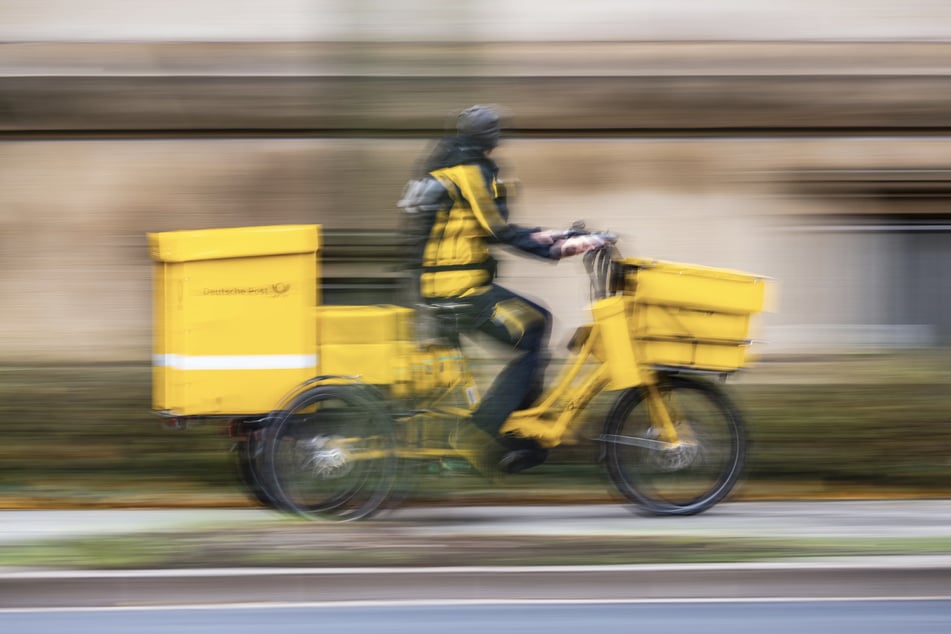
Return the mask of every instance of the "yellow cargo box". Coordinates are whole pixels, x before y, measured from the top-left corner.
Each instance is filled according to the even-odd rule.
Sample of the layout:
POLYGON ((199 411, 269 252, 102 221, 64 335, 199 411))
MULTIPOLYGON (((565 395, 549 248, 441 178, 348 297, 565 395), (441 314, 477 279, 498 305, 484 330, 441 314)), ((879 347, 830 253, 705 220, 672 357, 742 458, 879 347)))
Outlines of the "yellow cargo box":
POLYGON ((737 314, 751 314, 763 311, 766 283, 765 278, 732 270, 645 259, 631 258, 620 261, 622 265, 632 265, 632 270, 626 274, 625 288, 633 291, 634 301, 640 303, 681 307, 698 310, 737 314))
POLYGON ((642 304, 632 304, 631 326, 635 337, 689 338, 693 339, 731 341, 744 340, 749 337, 750 321, 750 314, 722 313, 696 310, 673 306, 642 304))
POLYGON ((387 343, 366 343, 324 344, 320 346, 321 374, 358 377, 362 382, 377 385, 388 385, 405 379, 405 349, 396 342, 387 343))
POLYGON ((624 286, 629 303, 627 307, 628 323, 639 363, 652 366, 670 366, 722 372, 735 370, 745 365, 751 315, 763 311, 767 284, 766 278, 732 270, 645 259, 631 258, 619 262, 625 267, 624 286))
POLYGON ((319 306, 316 311, 322 374, 359 377, 364 382, 379 385, 402 385, 405 389, 412 380, 410 369, 412 356, 415 349, 413 338, 414 310, 394 305, 366 305, 334 306, 319 306))
POLYGON ((154 261, 153 344, 153 408, 174 415, 243 415, 269 412, 292 387, 318 374, 315 308, 318 302, 320 225, 281 225, 149 233, 150 254, 154 261))
POLYGON ((337 306, 329 305, 317 307, 319 336, 321 344, 341 345, 346 344, 378 344, 396 341, 410 341, 413 337, 413 309, 392 305, 367 305, 337 306))
POLYGON ((746 360, 747 346, 738 342, 732 343, 715 343, 699 341, 661 341, 639 340, 635 342, 638 359, 641 363, 657 367, 674 367, 691 368, 709 371, 730 372, 742 368, 746 360))

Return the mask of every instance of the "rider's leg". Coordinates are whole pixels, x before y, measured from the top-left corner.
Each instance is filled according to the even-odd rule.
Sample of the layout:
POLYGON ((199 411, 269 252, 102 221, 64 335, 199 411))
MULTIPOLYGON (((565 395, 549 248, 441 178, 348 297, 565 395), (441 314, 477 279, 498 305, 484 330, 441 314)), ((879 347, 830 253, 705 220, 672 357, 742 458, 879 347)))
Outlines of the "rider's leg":
POLYGON ((517 354, 495 379, 471 419, 474 426, 495 438, 507 450, 499 461, 500 469, 511 472, 520 471, 544 462, 548 453, 533 440, 498 436, 498 431, 513 411, 529 406, 541 394, 544 366, 547 362, 546 348, 551 326, 551 315, 545 308, 501 287, 495 286, 479 299, 480 309, 474 325, 481 331, 496 339, 513 347, 517 354))

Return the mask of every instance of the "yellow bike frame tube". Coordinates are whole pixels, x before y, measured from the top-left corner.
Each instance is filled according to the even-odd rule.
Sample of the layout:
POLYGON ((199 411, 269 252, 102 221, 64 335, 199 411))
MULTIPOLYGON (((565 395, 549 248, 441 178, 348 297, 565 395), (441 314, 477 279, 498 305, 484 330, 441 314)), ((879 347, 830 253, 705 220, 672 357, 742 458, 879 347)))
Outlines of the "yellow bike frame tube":
POLYGON ((579 412, 586 407, 591 400, 609 381, 609 374, 605 366, 601 365, 579 386, 572 392, 572 396, 562 411, 554 425, 549 425, 549 430, 543 438, 543 445, 550 447, 558 446, 562 441, 564 435, 578 419, 579 412))
POLYGON ((540 404, 530 409, 515 411, 501 428, 501 433, 514 433, 520 436, 538 439, 543 446, 550 447, 558 446, 561 442, 564 434, 577 419, 577 415, 610 380, 610 374, 606 365, 602 363, 587 376, 580 385, 572 387, 587 360, 591 357, 597 341, 597 327, 591 329, 572 363, 562 374, 553 387, 540 404), (563 402, 565 394, 569 397, 557 419, 544 418, 545 414, 551 412, 556 403, 563 402))
POLYGON ((571 365, 562 373, 548 393, 539 404, 529 409, 516 412, 512 415, 526 417, 540 415, 550 410, 562 397, 579 374, 585 362, 591 355, 596 344, 596 334, 593 328, 589 333, 571 365))
POLYGON ((677 416, 677 412, 670 409, 664 401, 657 384, 654 373, 650 372, 650 380, 645 383, 646 393, 645 398, 651 423, 659 432, 659 440, 673 444, 678 444, 680 440, 674 421, 674 416, 677 416))

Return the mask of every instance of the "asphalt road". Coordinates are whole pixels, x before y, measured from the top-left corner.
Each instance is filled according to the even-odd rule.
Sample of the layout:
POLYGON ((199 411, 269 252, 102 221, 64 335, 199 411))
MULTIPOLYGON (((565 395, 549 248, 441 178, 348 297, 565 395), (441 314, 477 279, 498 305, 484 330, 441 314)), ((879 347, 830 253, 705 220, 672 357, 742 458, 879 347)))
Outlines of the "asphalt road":
MULTIPOLYGON (((951 500, 876 500, 872 501, 746 502, 724 503, 703 514, 690 517, 652 517, 635 515, 622 505, 524 505, 404 508, 358 524, 319 524, 322 532, 354 532, 357 525, 361 531, 390 530, 436 538, 448 535, 614 535, 721 536, 867 538, 951 538, 951 500)), ((160 510, 120 510, 50 511, 0 511, 0 544, 95 535, 117 535, 149 531, 186 530, 192 527, 224 526, 229 527, 255 526, 283 520, 280 514, 265 509, 203 510, 190 509, 160 510)))
POLYGON ((72 611, 0 611, 0 630, 7 634, 59 633, 82 634, 168 633, 237 634, 276 631, 288 634, 319 631, 376 634, 383 632, 394 634, 483 634, 487 632, 544 632, 548 634, 576 634, 580 632, 614 632, 641 631, 671 634, 763 634, 839 634, 856 631, 865 634, 944 634, 951 629, 951 601, 810 601, 730 602, 542 603, 505 604, 383 605, 232 608, 234 607, 72 611))
MULTIPOLYGON (((932 550, 926 555, 706 564, 583 566, 514 566, 314 568, 290 567, 147 570, 0 570, 0 608, 85 608, 169 605, 395 602, 603 601, 736 600, 922 599, 951 600, 951 555, 932 550)), ((481 538, 545 538, 564 535, 596 542, 601 536, 623 536, 633 541, 653 535, 744 538, 927 539, 940 541, 951 536, 951 500, 891 501, 738 503, 723 504, 700 516, 683 518, 639 517, 616 505, 407 508, 372 521, 347 524, 291 523, 303 532, 333 545, 355 540, 398 549, 402 543, 424 544, 437 553, 449 538, 464 536, 470 545, 481 538)), ((0 511, 0 545, 8 546, 87 535, 158 534, 165 530, 188 535, 191 530, 256 528, 288 527, 288 519, 267 510, 200 510, 0 511)))

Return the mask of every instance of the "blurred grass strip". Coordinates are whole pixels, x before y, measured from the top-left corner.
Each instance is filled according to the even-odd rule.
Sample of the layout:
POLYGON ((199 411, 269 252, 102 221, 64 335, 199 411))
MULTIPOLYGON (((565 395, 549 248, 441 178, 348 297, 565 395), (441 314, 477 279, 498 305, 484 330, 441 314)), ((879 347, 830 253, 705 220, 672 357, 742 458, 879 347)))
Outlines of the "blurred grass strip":
MULTIPOLYGON (((744 498, 943 496, 951 493, 951 363, 945 350, 919 354, 767 363, 726 386, 746 415, 752 442, 747 477, 737 492, 744 498)), ((0 414, 5 435, 0 447, 0 507, 148 505, 238 505, 250 503, 238 483, 223 422, 209 422, 185 431, 167 430, 150 410, 150 369, 144 365, 36 366, 0 367, 0 414)), ((408 495, 422 501, 450 496, 463 501, 595 501, 606 498, 608 489, 600 469, 591 463, 597 447, 584 440, 578 445, 558 449, 548 464, 494 486, 475 476, 426 475, 408 495)), ((611 395, 601 395, 586 414, 585 428, 594 435, 611 401, 611 395)))
POLYGON ((431 537, 413 537, 381 531, 363 533, 354 527, 333 536, 314 531, 312 526, 297 525, 245 530, 223 527, 216 530, 196 530, 185 533, 167 532, 125 536, 89 537, 0 546, 0 566, 108 569, 295 566, 308 567, 519 565, 591 565, 747 562, 783 559, 902 555, 944 555, 951 545, 947 539, 855 539, 775 539, 745 536, 732 537, 620 536, 602 535, 596 540, 584 537, 518 535, 469 537, 442 536, 434 549, 431 537))

